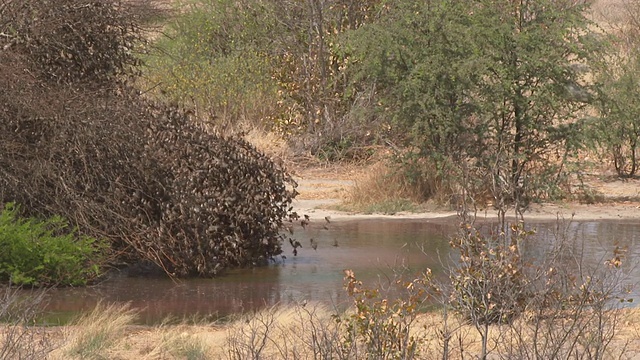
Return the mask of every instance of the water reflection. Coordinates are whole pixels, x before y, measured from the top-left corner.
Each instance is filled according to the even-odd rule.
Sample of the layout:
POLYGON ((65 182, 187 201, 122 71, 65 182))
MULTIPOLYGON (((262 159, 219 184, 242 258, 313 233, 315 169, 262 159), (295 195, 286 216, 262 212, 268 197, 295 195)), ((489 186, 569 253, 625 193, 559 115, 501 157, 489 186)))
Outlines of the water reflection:
MULTIPOLYGON (((63 322, 72 314, 91 309, 100 301, 108 303, 129 303, 140 311, 140 323, 157 323, 169 315, 179 318, 205 315, 210 319, 280 304, 307 301, 319 301, 331 306, 341 306, 348 302, 342 283, 344 269, 352 269, 360 279, 370 284, 386 281, 395 267, 404 266, 416 273, 428 267, 438 276, 444 276, 442 264, 450 261, 448 237, 456 232, 457 219, 439 220, 373 220, 332 223, 328 230, 321 226, 311 226, 294 234, 303 245, 297 256, 293 256, 291 247, 288 243, 284 245, 285 260, 263 268, 235 270, 219 278, 184 280, 176 283, 167 278, 136 278, 117 276, 96 286, 80 289, 57 289, 50 293, 49 322, 63 322), (310 245, 311 237, 318 245, 314 251, 310 245)), ((524 248, 528 256, 538 256, 553 247, 557 233, 565 234, 567 244, 571 244, 571 256, 598 263, 610 257, 614 246, 624 246, 629 249, 628 260, 624 265, 632 280, 640 279, 640 272, 633 261, 639 254, 640 224, 629 222, 576 222, 566 225, 566 231, 560 231, 554 222, 536 224, 539 233, 524 248)))

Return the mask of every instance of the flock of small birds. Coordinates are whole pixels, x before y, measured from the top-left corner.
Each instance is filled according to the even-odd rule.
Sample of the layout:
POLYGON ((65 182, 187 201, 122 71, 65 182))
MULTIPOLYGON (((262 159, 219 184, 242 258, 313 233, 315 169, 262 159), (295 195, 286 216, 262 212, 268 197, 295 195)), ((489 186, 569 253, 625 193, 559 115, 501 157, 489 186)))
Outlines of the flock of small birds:
MULTIPOLYGON (((311 217, 305 213, 301 219, 295 211, 289 218, 289 221, 292 223, 299 220, 302 228, 306 230, 311 222, 311 217)), ((302 244, 297 240, 290 237, 289 242, 293 249, 293 255, 297 256, 298 252, 298 248, 302 248, 302 244)), ((331 218, 329 215, 324 217, 323 229, 329 230, 329 225, 331 222, 331 218)), ((310 238, 310 247, 316 251, 318 247, 318 242, 314 238, 310 238)), ((292 235, 294 234, 294 229, 292 224, 287 227, 288 232, 292 235)), ((334 239, 333 244, 334 248, 339 246, 337 239, 334 239)), ((284 260, 287 257, 282 256, 284 260)))

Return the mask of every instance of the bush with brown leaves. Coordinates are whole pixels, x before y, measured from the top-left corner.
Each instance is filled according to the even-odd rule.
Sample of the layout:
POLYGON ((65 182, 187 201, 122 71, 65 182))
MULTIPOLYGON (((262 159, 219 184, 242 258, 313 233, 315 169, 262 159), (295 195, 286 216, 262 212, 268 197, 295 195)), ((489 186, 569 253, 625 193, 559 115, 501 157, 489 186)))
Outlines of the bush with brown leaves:
POLYGON ((59 214, 79 228, 79 233, 111 240, 115 262, 151 261, 175 276, 212 276, 229 267, 263 263, 281 252, 279 230, 295 195, 295 183, 285 171, 243 140, 223 137, 208 132, 192 123, 188 111, 148 101, 127 85, 127 77, 135 75, 136 58, 130 51, 140 37, 137 15, 121 3, 114 1, 62 0, 54 2, 40 0, 31 2, 9 1, 0 5, 0 83, 0 125, 0 202, 15 202, 22 205, 26 215, 47 217, 59 214))

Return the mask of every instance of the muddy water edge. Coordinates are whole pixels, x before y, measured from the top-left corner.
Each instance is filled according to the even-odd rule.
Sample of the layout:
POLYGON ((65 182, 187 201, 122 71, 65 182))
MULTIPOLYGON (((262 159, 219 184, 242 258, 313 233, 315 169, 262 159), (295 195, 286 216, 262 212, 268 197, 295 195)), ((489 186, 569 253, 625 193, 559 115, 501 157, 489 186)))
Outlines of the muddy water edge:
MULTIPOLYGON (((168 319, 210 321, 271 306, 307 302, 321 302, 327 306, 342 310, 350 303, 343 286, 344 269, 351 269, 367 286, 386 285, 400 269, 407 274, 416 274, 430 267, 437 277, 446 279, 446 268, 456 259, 449 247, 449 240, 456 232, 458 221, 454 218, 419 220, 379 219, 333 222, 329 224, 322 221, 314 222, 304 230, 296 231, 295 237, 303 244, 296 257, 288 243, 283 245, 283 257, 278 257, 270 266, 234 270, 214 279, 189 279, 174 281, 163 276, 130 276, 125 272, 114 272, 105 282, 85 288, 64 288, 49 291, 45 322, 49 324, 63 324, 80 313, 94 308, 98 302, 109 303, 128 303, 139 312, 139 324, 157 324, 168 319)), ((598 264, 609 258, 615 247, 628 249, 627 261, 622 264, 627 277, 625 281, 633 285, 640 280, 640 269, 634 261, 640 254, 640 221, 613 221, 557 223, 550 221, 528 224, 538 232, 523 247, 528 256, 539 256, 559 241, 565 242, 567 256, 592 264, 598 264)), ((482 227, 488 232, 491 224, 486 222, 482 227)))

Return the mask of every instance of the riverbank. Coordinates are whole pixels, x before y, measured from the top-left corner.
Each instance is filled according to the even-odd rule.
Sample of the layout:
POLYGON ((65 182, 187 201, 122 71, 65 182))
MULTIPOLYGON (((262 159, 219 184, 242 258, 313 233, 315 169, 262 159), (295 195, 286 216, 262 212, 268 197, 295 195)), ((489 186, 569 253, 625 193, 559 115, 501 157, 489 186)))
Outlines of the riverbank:
MULTIPOLYGON (((95 358, 128 359, 314 359, 323 354, 330 358, 359 359, 370 349, 360 348, 346 338, 345 327, 337 322, 333 311, 321 305, 309 304, 303 306, 269 309, 240 317, 235 321, 225 324, 169 325, 150 327, 130 325, 133 313, 123 307, 101 307, 81 320, 78 325, 61 328, 47 328, 39 335, 46 335, 46 343, 54 350, 47 354, 46 359, 95 358)), ((574 349, 595 348, 597 340, 589 337, 593 331, 604 330, 599 359, 633 359, 640 355, 640 312, 636 309, 625 309, 606 314, 607 327, 599 328, 596 321, 578 324, 582 327, 535 328, 536 319, 523 319, 508 325, 491 327, 491 358, 505 358, 509 355, 521 355, 531 350, 532 338, 549 341, 536 343, 536 351, 545 354, 574 349), (566 340, 548 331, 556 331, 567 335, 566 340), (563 350, 553 348, 561 343, 565 345, 563 350), (509 333, 515 329, 517 335, 509 333)), ((455 358, 471 358, 480 352, 481 340, 477 330, 473 326, 453 317, 444 322, 443 314, 438 311, 419 315, 408 323, 412 339, 416 341, 416 359, 455 358), (447 341, 449 348, 442 347, 445 333, 456 337, 447 341)), ((35 348, 39 343, 23 344, 35 348)), ((574 319, 564 319, 565 323, 571 323, 574 319)))
MULTIPOLYGON (((28 326, 26 334, 15 333, 22 339, 31 339, 27 346, 48 346, 51 351, 43 358, 58 359, 81 358, 146 359, 237 359, 251 357, 248 351, 262 351, 260 358, 314 358, 314 351, 329 351, 311 343, 314 336, 333 337, 335 343, 345 334, 338 331, 334 316, 336 311, 323 305, 301 303, 285 305, 253 313, 240 314, 223 322, 193 324, 185 320, 179 321, 172 320, 157 326, 136 326, 135 314, 119 307, 99 307, 91 314, 70 326, 41 328, 28 326), (266 348, 260 350, 258 342, 264 339, 266 348)), ((297 172, 300 195, 293 203, 297 212, 311 216, 312 225, 325 222, 324 217, 330 217, 331 222, 365 219, 440 219, 455 221, 456 212, 443 208, 425 212, 386 214, 368 214, 339 211, 331 208, 348 199, 349 191, 357 182, 359 169, 324 169, 312 168, 297 172)), ((610 179, 596 184, 600 194, 600 203, 587 204, 576 202, 544 204, 535 204, 526 214, 527 220, 552 221, 558 218, 582 220, 625 220, 634 221, 640 219, 640 203, 636 199, 640 184, 637 179, 622 181, 610 179)), ((615 336, 609 346, 610 352, 606 358, 632 359, 640 355, 640 311, 635 308, 616 310, 606 315, 616 315, 615 336)), ((422 336, 420 346, 422 358, 438 358, 442 353, 442 338, 438 337, 445 320, 440 312, 421 314, 414 324, 414 331, 422 336)), ((456 317, 451 316, 449 326, 460 326, 457 331, 463 344, 452 344, 450 358, 462 358, 454 353, 463 350, 469 359, 479 352, 478 334, 471 325, 460 324, 456 317)), ((492 330, 496 343, 511 335, 496 325, 492 330)), ((588 311, 583 314, 587 322, 594 314, 588 311)), ((488 210, 478 215, 491 218, 492 213, 488 210)), ((522 323, 522 332, 532 323, 522 323)), ((4 328, 4 334, 11 334, 12 329, 4 328)), ((291 269, 299 269, 292 261, 291 269)), ((216 301, 210 295, 208 301, 216 301)))
MULTIPOLYGON (((430 206, 428 211, 414 212, 398 212, 393 214, 349 212, 337 210, 348 198, 350 190, 355 186, 362 174, 368 171, 367 167, 347 167, 334 166, 326 168, 316 167, 297 170, 295 178, 298 183, 299 196, 293 202, 294 210, 300 214, 308 214, 311 218, 322 219, 327 216, 336 221, 385 218, 400 219, 430 219, 455 217, 457 212, 442 206, 430 206)), ((531 204, 525 213, 525 218, 539 221, 561 219, 571 219, 583 221, 594 220, 631 220, 640 219, 640 178, 620 179, 607 174, 590 176, 586 179, 593 195, 588 199, 551 203, 531 204)), ((478 209, 478 217, 495 217, 495 212, 492 208, 478 209)))

